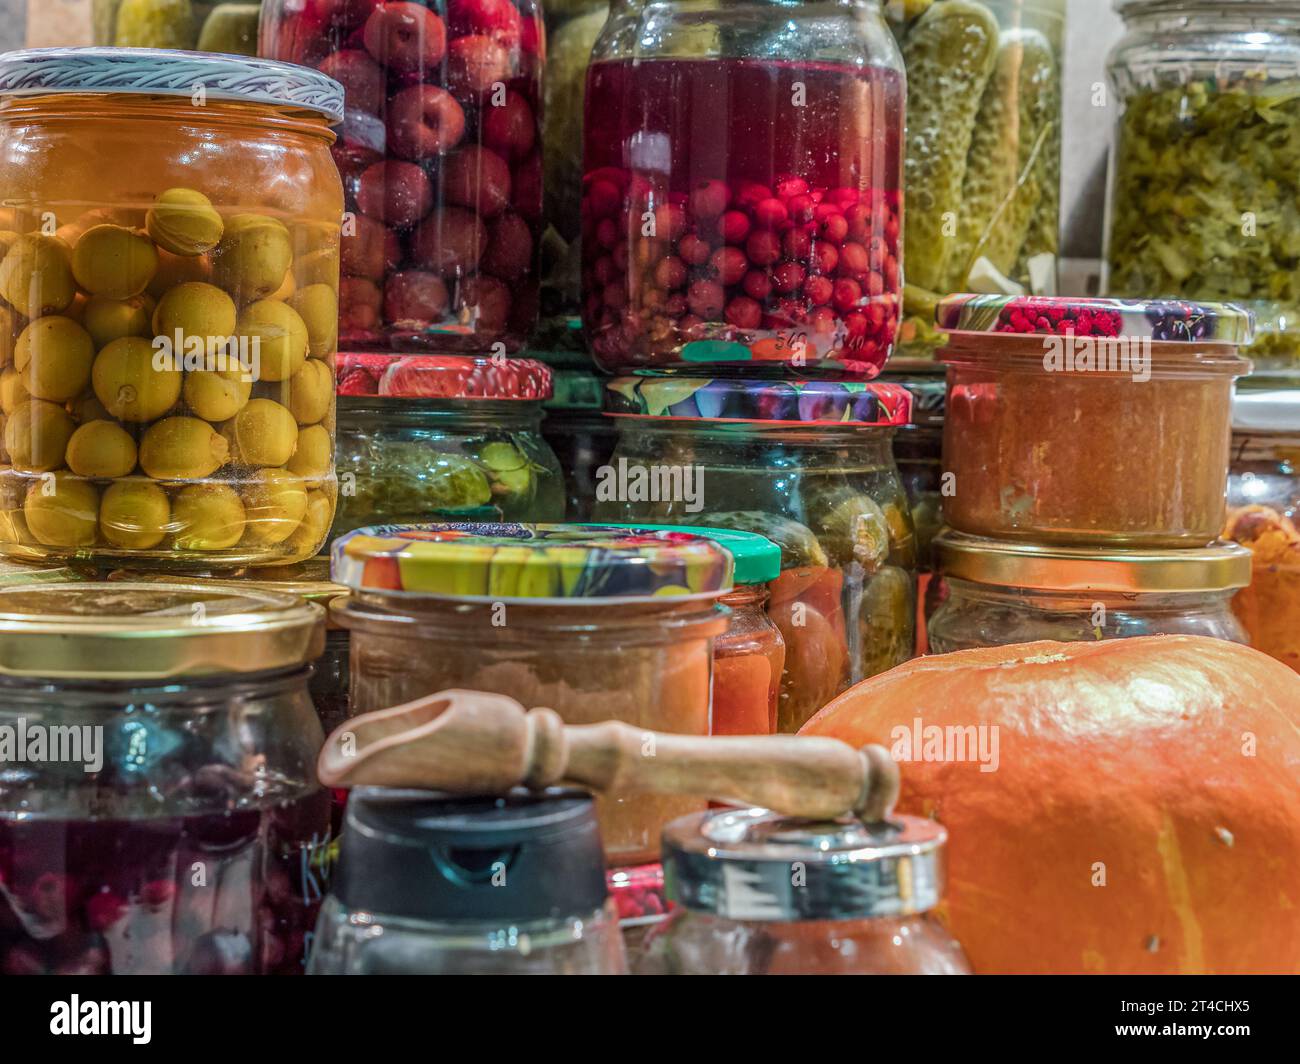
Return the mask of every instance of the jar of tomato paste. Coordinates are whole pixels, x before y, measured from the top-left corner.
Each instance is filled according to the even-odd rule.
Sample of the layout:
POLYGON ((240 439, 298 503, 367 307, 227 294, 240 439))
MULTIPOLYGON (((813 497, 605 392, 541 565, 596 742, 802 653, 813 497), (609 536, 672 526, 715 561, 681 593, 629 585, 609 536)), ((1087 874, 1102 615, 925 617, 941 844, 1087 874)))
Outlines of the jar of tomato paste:
MULTIPOLYGON (((552 707, 569 725, 621 720, 653 731, 708 735, 713 641, 727 629, 727 614, 717 601, 732 588, 732 558, 722 547, 702 536, 590 525, 428 524, 364 528, 336 540, 331 551, 333 579, 351 588, 350 596, 332 602, 331 612, 351 633, 351 711, 356 714, 393 706, 446 689, 461 688, 509 695, 526 707, 552 707)), ((602 833, 611 865, 637 864, 657 859, 659 828, 673 817, 706 807, 704 798, 614 794, 597 801, 602 833)))
POLYGON ((1251 365, 1236 350, 1251 337, 1251 313, 1233 305, 1161 301, 954 295, 939 302, 935 321, 951 337, 940 358, 949 366, 943 461, 953 490, 943 501, 948 525, 968 534, 1051 543, 1154 547, 1206 546, 1222 533, 1229 457, 1232 381, 1251 365))
POLYGON ((597 519, 693 525, 758 533, 776 543, 781 549, 781 573, 768 584, 767 614, 780 630, 786 648, 778 705, 778 731, 792 733, 841 690, 913 656, 916 547, 909 505, 892 452, 893 430, 908 420, 911 396, 902 387, 875 382, 783 381, 637 377, 612 379, 607 386, 607 409, 621 425, 615 457, 597 480, 597 519))

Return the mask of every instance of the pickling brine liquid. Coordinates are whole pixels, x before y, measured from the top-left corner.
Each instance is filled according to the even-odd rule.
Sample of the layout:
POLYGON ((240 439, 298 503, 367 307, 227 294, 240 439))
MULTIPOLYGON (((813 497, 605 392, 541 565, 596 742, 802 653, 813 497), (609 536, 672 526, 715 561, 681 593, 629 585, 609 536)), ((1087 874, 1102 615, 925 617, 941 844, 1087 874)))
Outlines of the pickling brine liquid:
POLYGON ((120 819, 70 819, 0 815, 0 972, 7 974, 290 974, 302 972, 309 939, 329 877, 329 793, 319 790, 272 805, 231 811, 120 819))
POLYGON ((598 61, 589 68, 586 94, 583 211, 584 322, 597 360, 609 371, 644 367, 692 368, 742 361, 873 377, 888 356, 896 335, 901 291, 901 175, 904 84, 902 74, 884 68, 727 59, 685 60, 598 61))

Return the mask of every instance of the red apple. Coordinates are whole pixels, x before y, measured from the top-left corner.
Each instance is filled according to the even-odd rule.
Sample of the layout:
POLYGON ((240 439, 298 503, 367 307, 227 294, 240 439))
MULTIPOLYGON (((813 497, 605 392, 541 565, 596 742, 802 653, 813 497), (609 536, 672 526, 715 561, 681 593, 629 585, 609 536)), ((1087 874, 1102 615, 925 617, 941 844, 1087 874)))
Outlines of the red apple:
POLYGON ((400 243, 396 235, 382 224, 362 215, 355 215, 345 224, 340 246, 341 272, 346 276, 367 278, 373 281, 380 281, 387 270, 395 266, 400 257, 400 243))
POLYGON ((532 267, 533 249, 532 234, 528 225, 519 215, 507 212, 492 221, 489 227, 489 240, 480 264, 481 269, 502 280, 515 281, 527 274, 532 267))
POLYGON ((388 145, 391 152, 405 159, 424 161, 450 150, 460 141, 465 129, 465 114, 459 103, 449 92, 436 86, 420 84, 400 90, 389 102, 387 124, 388 145))
POLYGON ((449 0, 447 7, 447 16, 452 35, 457 37, 473 34, 487 35, 509 48, 518 44, 521 38, 523 21, 518 10, 510 0, 449 0))
POLYGON ((454 207, 446 207, 430 216, 413 234, 410 241, 411 258, 425 270, 436 272, 444 276, 467 275, 475 270, 488 241, 487 229, 474 212, 454 207))
POLYGON ((440 320, 447 311, 449 300, 448 289, 438 274, 415 270, 409 270, 392 274, 386 282, 384 292, 384 311, 386 319, 391 322, 406 321, 434 322, 440 320))
POLYGON ((383 71, 367 52, 357 49, 346 49, 327 56, 317 67, 320 71, 343 85, 345 93, 345 106, 377 114, 384 100, 385 91, 383 71))
POLYGON ((444 194, 449 202, 476 210, 481 217, 490 218, 500 213, 510 203, 511 185, 510 172, 505 160, 491 150, 471 145, 448 157, 443 170, 444 194))
POLYGON ((363 36, 365 49, 378 63, 397 73, 436 69, 446 52, 446 32, 442 19, 421 4, 406 2, 390 2, 377 5, 366 20, 363 36))
POLYGON ((454 91, 477 97, 489 92, 496 85, 509 79, 511 71, 510 56, 507 49, 487 36, 476 35, 463 37, 453 40, 449 49, 448 80, 454 91))
POLYGON ((482 112, 483 143, 513 162, 525 158, 532 149, 536 139, 536 124, 533 110, 523 95, 514 91, 508 91, 499 105, 495 99, 489 100, 482 112))
POLYGON ((359 180, 356 195, 358 207, 366 215, 391 226, 409 227, 429 213, 433 203, 433 189, 428 177, 420 167, 408 162, 390 160, 374 164, 363 172, 359 180))

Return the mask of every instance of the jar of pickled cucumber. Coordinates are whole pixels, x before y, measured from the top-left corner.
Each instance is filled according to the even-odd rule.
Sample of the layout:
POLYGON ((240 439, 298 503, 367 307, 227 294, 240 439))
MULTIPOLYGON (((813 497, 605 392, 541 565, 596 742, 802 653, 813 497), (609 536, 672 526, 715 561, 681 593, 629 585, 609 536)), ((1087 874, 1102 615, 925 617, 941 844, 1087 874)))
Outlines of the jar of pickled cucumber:
POLYGON ((907 129, 904 167, 906 274, 898 352, 909 357, 929 358, 946 341, 933 327, 935 300, 953 291, 1055 296, 1059 239, 1063 43, 1066 0, 903 0, 885 6, 903 55, 908 85, 907 129))
POLYGON ((115 45, 120 48, 137 47, 177 49, 256 56, 260 7, 258 3, 227 3, 204 0, 92 0, 91 12, 94 43, 98 45, 115 45))
POLYGON ((341 354, 338 442, 339 508, 330 539, 362 526, 435 520, 551 522, 565 518, 565 487, 559 463, 541 431, 544 400, 551 395, 552 372, 543 364, 525 359, 495 360, 487 357, 358 355, 341 354))
POLYGON ((781 547, 781 572, 768 586, 767 612, 784 638, 785 654, 779 694, 777 731, 794 732, 830 699, 850 685, 911 658, 914 651, 916 544, 910 509, 892 452, 893 431, 909 420, 910 393, 894 384, 820 381, 801 382, 616 377, 607 384, 607 410, 620 421, 620 440, 610 464, 598 475, 595 514, 598 520, 696 525, 758 533, 781 547))
POLYGON ((252 59, 121 49, 52 49, 0 56, 0 407, 5 419, 0 471, 0 553, 10 557, 195 568, 275 564, 312 556, 323 542, 334 511, 333 418, 341 190, 328 150, 341 109, 341 86, 315 71, 252 59))
POLYGON ((262 20, 259 53, 317 69, 344 84, 346 111, 334 155, 344 181, 348 214, 343 233, 340 331, 344 348, 361 351, 512 353, 521 349, 537 320, 542 207, 541 94, 545 49, 540 0, 362 0, 267 0, 262 20))
POLYGON ((1255 343, 1244 351, 1260 373, 1289 376, 1300 372, 1300 251, 1295 242, 1300 175, 1295 154, 1300 128, 1300 4, 1290 0, 1115 0, 1127 29, 1106 62, 1117 105, 1107 198, 1103 291, 1119 297, 1159 296, 1234 302, 1254 310, 1257 326, 1255 343))
MULTIPOLYGON (((732 588, 733 563, 729 552, 708 538, 680 532, 588 525, 525 525, 496 523, 387 526, 360 529, 332 543, 332 576, 352 593, 331 603, 331 613, 351 634, 351 712, 360 715, 453 688, 507 695, 526 707, 549 706, 568 724, 581 725, 618 720, 652 731, 701 736, 709 734, 712 643, 727 627, 727 612, 717 601, 732 588)), ((611 865, 635 865, 657 860, 660 828, 672 818, 705 808, 707 798, 615 792, 596 799, 606 855, 611 865)))

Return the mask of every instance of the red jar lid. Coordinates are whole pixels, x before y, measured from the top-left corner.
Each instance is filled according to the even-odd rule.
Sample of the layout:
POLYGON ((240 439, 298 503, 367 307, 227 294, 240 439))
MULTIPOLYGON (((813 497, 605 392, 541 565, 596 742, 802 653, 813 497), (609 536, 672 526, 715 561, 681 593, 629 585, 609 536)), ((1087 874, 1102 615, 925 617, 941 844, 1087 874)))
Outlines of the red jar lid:
POLYGON ((378 396, 390 398, 467 400, 546 400, 552 396, 552 371, 543 363, 530 359, 519 358, 497 359, 479 356, 420 355, 415 356, 341 352, 337 357, 338 395, 343 396, 378 396))

